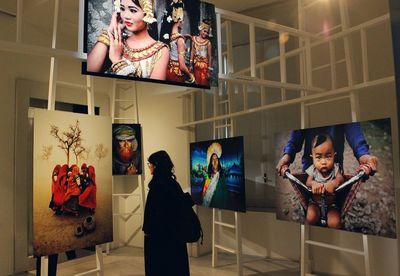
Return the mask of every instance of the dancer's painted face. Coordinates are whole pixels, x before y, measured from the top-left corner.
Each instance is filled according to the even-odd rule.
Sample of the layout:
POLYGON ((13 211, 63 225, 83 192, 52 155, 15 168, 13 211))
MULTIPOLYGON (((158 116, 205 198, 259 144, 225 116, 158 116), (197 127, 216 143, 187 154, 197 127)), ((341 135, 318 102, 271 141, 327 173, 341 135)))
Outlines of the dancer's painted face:
POLYGON ((208 38, 209 36, 209 30, 205 28, 206 29, 201 30, 200 32, 200 36, 204 39, 208 38))
POLYGON ((132 0, 121 0, 121 13, 120 11, 121 18, 123 22, 127 29, 128 30, 134 33, 142 31, 142 30, 147 28, 147 24, 143 21, 144 15, 144 13, 141 7, 133 2, 132 0))

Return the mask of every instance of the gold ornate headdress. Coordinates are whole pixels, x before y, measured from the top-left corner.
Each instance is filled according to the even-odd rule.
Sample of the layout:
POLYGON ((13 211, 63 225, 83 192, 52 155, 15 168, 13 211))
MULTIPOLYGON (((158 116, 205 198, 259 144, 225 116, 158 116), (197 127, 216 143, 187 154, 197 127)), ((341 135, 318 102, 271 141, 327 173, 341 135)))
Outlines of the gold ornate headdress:
POLYGON ((184 14, 183 3, 181 0, 174 0, 171 4, 173 7, 172 14, 172 18, 173 22, 176 22, 183 21, 184 14))
POLYGON ((201 31, 205 29, 209 31, 211 27, 211 24, 207 21, 203 21, 199 26, 199 30, 201 31))
POLYGON ((145 16, 143 19, 143 21, 149 24, 153 23, 157 21, 154 16, 153 7, 153 1, 151 0, 139 0, 139 3, 142 9, 145 14, 145 16))
POLYGON ((222 147, 220 143, 214 142, 208 147, 207 154, 207 161, 209 164, 211 156, 215 153, 220 159, 222 152, 222 147))

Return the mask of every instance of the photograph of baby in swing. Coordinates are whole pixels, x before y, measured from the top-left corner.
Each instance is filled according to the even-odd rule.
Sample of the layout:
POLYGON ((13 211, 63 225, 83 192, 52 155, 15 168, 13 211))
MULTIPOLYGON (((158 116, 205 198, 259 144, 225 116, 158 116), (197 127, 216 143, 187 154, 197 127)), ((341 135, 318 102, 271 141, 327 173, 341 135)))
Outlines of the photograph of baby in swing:
POLYGON ((83 115, 75 113, 34 109, 34 142, 33 195, 33 248, 35 256, 44 256, 76 249, 88 247, 112 241, 113 237, 112 212, 111 145, 111 119, 107 117, 83 115))
POLYGON ((211 4, 197 0, 85 0, 85 21, 84 50, 88 53, 87 62, 83 64, 82 70, 84 74, 155 82, 205 88, 212 86, 218 86, 218 68, 216 22, 215 7, 211 4))
POLYGON ((392 238, 396 238, 396 223, 393 170, 391 126, 390 118, 370 121, 359 122, 296 130, 285 133, 281 133, 276 136, 277 145, 276 156, 277 218, 283 220, 290 221, 355 232, 392 238))
POLYGON ((244 154, 243 137, 230 138, 190 143, 190 162, 191 184, 191 195, 196 204, 211 208, 225 209, 235 211, 246 212, 245 191, 244 160, 244 154))

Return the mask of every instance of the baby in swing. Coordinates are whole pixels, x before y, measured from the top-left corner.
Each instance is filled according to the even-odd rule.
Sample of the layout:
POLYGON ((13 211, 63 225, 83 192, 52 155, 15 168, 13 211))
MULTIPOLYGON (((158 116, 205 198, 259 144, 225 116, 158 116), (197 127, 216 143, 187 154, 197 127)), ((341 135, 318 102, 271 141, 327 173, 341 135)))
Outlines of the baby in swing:
POLYGON ((343 172, 341 166, 337 163, 334 162, 336 153, 335 152, 332 138, 327 134, 320 134, 315 136, 312 142, 312 152, 311 156, 313 160, 313 164, 306 171, 307 175, 308 175, 306 183, 307 186, 312 189, 313 196, 308 205, 306 217, 306 222, 309 224, 314 225, 319 223, 321 218, 321 210, 318 203, 321 202, 321 195, 324 195, 326 202, 326 218, 328 227, 337 229, 341 228, 341 217, 340 212, 335 205, 335 197, 334 192, 336 188, 344 182, 343 172))

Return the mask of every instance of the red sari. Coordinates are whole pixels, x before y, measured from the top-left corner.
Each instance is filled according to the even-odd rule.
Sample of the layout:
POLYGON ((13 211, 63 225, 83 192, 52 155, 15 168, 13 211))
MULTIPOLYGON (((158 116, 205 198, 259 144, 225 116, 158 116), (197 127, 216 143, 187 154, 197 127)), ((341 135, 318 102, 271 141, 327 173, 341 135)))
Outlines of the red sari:
POLYGON ((96 207, 96 179, 95 170, 93 166, 89 166, 88 168, 88 172, 89 178, 87 187, 85 189, 79 197, 79 205, 90 209, 95 209, 96 207))
POLYGON ((64 203, 68 201, 71 197, 72 196, 79 196, 81 192, 76 182, 76 177, 79 177, 79 170, 78 166, 74 165, 72 165, 71 169, 71 173, 68 177, 68 184, 66 192, 64 195, 63 199, 64 203))

